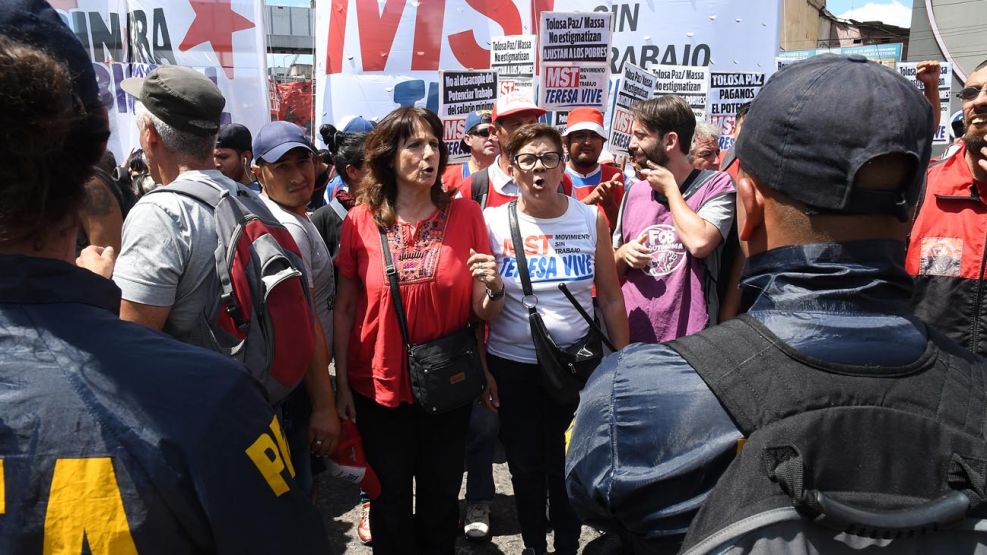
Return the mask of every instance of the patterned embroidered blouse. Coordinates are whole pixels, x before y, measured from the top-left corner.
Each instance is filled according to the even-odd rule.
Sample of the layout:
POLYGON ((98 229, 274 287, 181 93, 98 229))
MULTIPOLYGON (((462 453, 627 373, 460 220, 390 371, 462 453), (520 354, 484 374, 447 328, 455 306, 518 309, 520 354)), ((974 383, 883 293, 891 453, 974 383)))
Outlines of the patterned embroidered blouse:
MULTIPOLYGON (((478 252, 490 254, 487 230, 479 206, 470 199, 454 199, 448 207, 415 224, 396 223, 387 230, 388 243, 397 269, 412 342, 417 343, 433 340, 461 329, 470 317, 473 281, 466 263, 471 248, 478 252)), ((343 223, 340 250, 337 260, 340 276, 358 281, 360 285, 353 328, 350 336, 347 365, 350 387, 357 393, 390 407, 413 402, 405 350, 385 273, 379 231, 367 206, 359 205, 352 209, 343 223)))

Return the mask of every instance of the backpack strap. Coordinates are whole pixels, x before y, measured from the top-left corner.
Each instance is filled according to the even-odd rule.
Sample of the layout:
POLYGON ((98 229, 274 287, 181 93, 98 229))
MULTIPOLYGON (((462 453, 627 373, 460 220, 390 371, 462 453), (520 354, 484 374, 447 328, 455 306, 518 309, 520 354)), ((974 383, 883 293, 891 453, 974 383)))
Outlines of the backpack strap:
POLYGON ((772 347, 771 343, 753 328, 747 315, 741 315, 737 318, 694 334, 671 341, 666 344, 681 356, 707 384, 745 436, 749 436, 757 427, 756 423, 764 419, 756 417, 765 409, 749 388, 737 387, 738 372, 733 372, 767 349, 772 347))
POLYGON ((229 196, 229 191, 211 185, 200 181, 185 179, 181 179, 173 182, 167 186, 159 187, 147 194, 174 193, 192 199, 207 205, 214 210, 219 204, 223 196, 229 196))
POLYGON ((333 197, 328 204, 339 218, 340 220, 344 220, 347 214, 347 211, 343 205, 339 202, 337 198, 333 197))
POLYGON ((487 201, 489 184, 489 172, 486 168, 471 175, 471 198, 480 205, 482 211, 486 206, 487 201))
POLYGON ((249 325, 249 319, 242 311, 235 300, 231 276, 227 262, 227 250, 229 239, 229 231, 245 222, 244 207, 230 193, 228 189, 197 180, 181 179, 164 187, 160 187, 147 194, 156 194, 168 192, 186 197, 209 206, 213 212, 218 243, 215 253, 215 264, 217 276, 220 282, 220 304, 230 315, 238 327, 242 329, 249 325), (216 210, 222 203, 230 213, 231 221, 222 222, 216 210))

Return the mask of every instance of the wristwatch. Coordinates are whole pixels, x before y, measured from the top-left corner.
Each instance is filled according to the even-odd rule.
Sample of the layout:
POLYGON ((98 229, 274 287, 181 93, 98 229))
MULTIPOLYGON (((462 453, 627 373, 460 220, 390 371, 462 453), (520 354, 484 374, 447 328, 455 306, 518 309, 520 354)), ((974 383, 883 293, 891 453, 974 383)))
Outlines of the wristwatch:
POLYGON ((485 291, 486 295, 491 301, 495 301, 505 296, 506 285, 502 285, 502 287, 499 292, 494 292, 488 288, 485 291))

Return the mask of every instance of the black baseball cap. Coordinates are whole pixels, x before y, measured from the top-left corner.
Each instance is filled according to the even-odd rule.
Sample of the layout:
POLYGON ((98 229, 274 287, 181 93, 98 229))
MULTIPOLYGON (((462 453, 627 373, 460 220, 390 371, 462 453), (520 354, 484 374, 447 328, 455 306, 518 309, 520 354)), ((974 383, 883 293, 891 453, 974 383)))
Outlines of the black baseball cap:
POLYGON ((0 4, 0 34, 21 43, 43 50, 55 58, 64 62, 68 68, 72 78, 74 91, 84 106, 91 106, 99 103, 99 91, 91 60, 81 42, 63 22, 56 11, 45 0, 3 0, 0 4))
POLYGON ((736 154, 744 171, 756 177, 760 183, 807 205, 816 211, 861 214, 891 214, 906 220, 919 195, 931 153, 933 115, 930 104, 914 85, 894 71, 858 55, 823 54, 795 63, 775 73, 753 101, 736 146, 736 154), (904 154, 914 160, 912 174, 898 191, 857 190, 853 187, 858 170, 874 158, 889 154, 904 154))
POLYGON ((196 70, 181 66, 167 65, 158 67, 145 78, 129 78, 122 81, 121 86, 125 91, 143 103, 149 112, 165 123, 179 130, 202 136, 216 135, 219 129, 219 123, 226 100, 213 82, 196 70))
POLYGON ((248 128, 241 124, 232 123, 222 126, 217 135, 216 148, 229 148, 239 153, 252 150, 252 137, 248 128))

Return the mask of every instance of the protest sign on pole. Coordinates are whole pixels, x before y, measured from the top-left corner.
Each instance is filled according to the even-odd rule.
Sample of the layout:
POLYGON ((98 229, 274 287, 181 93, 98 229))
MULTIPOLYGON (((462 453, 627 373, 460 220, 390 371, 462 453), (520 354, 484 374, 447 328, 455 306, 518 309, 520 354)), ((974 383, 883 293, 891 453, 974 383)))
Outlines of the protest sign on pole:
POLYGON ((108 111, 111 133, 108 146, 119 162, 125 161, 132 148, 139 145, 132 98, 121 89, 120 83, 128 77, 144 77, 159 65, 170 64, 186 66, 200 71, 216 84, 227 100, 221 123, 240 122, 255 132, 271 119, 266 66, 266 36, 263 3, 244 0, 181 3, 164 0, 54 0, 53 5, 87 50, 96 73, 101 98, 108 111))
MULTIPOLYGON (((950 106, 952 87, 952 64, 948 62, 940 62, 939 83, 938 87, 940 104, 940 123, 933 140, 933 145, 945 145, 950 143, 950 132, 947 127, 950 123, 950 106)), ((914 84, 919 90, 924 92, 924 84, 916 79, 918 63, 910 62, 898 62, 896 69, 899 73, 914 84)))
POLYGON ((536 45, 537 37, 533 35, 516 35, 492 38, 491 43, 490 68, 498 73, 498 95, 515 94, 531 102, 536 102, 534 81, 536 58, 536 45))
POLYGON ((631 125, 633 121, 633 110, 637 104, 652 97, 657 79, 654 74, 636 65, 628 63, 624 65, 624 72, 617 90, 615 102, 610 122, 610 136, 607 144, 609 151, 615 154, 628 154, 627 148, 631 137, 631 125))
POLYGON ((683 97, 690 106, 698 120, 705 119, 708 100, 710 77, 709 67, 673 66, 658 65, 650 69, 657 77, 654 96, 677 95, 683 97))
POLYGON ((609 91, 610 72, 611 12, 542 12, 541 18, 539 41, 540 69, 539 105, 548 110, 566 110, 581 106, 590 106, 606 111, 609 91))
POLYGON ((730 136, 734 131, 737 110, 744 104, 751 102, 760 90, 765 81, 765 74, 761 72, 712 72, 710 76, 709 102, 708 111, 711 123, 717 126, 720 130, 720 149, 725 151, 733 146, 734 139, 730 136))
POLYGON ((471 154, 462 148, 462 140, 467 130, 465 125, 468 114, 472 112, 492 109, 497 93, 497 73, 493 71, 441 71, 440 76, 440 94, 439 115, 443 122, 443 140, 449 149, 449 163, 457 163, 467 160, 471 154))

